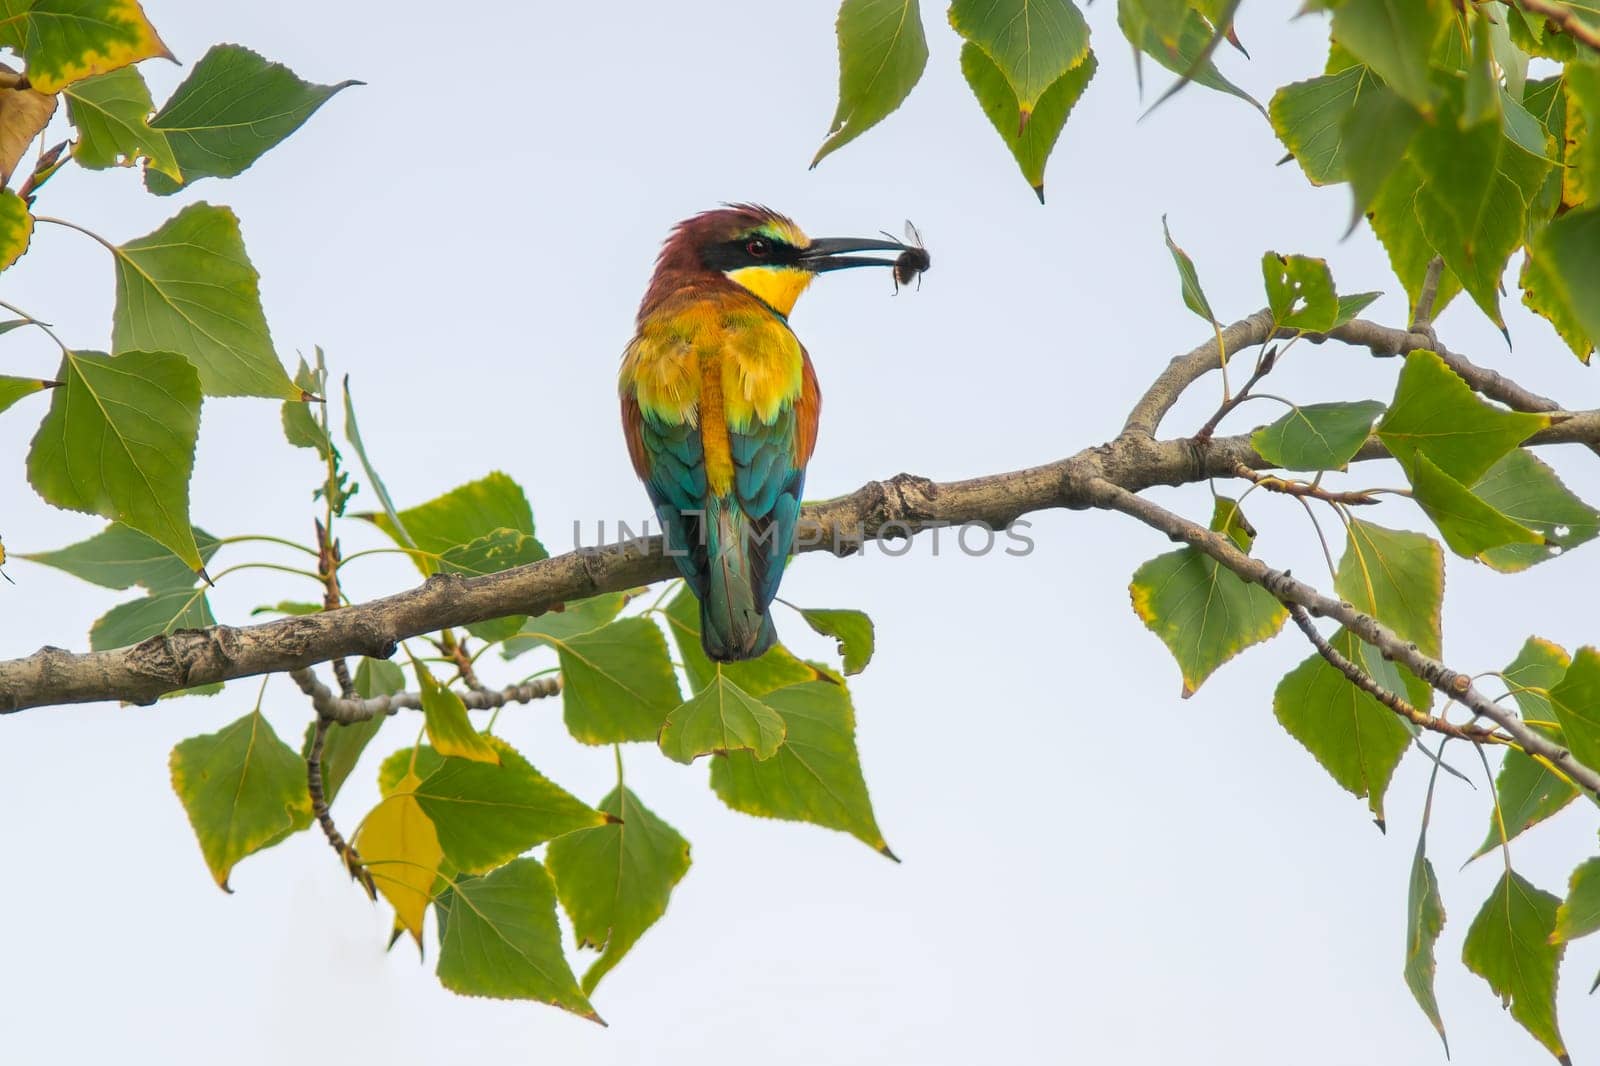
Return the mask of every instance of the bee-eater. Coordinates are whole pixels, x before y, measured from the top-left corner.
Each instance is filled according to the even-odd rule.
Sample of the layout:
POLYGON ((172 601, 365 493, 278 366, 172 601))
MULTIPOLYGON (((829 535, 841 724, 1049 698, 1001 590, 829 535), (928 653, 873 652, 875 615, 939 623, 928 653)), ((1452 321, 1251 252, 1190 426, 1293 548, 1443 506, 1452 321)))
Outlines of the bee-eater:
POLYGON ((756 658, 776 639, 768 612, 792 549, 806 469, 816 443, 821 399, 810 357, 790 327, 787 317, 816 274, 850 266, 895 266, 896 259, 850 253, 907 251, 892 239, 809 239, 791 220, 762 206, 732 205, 691 217, 676 226, 665 243, 638 313, 635 336, 624 353, 619 379, 623 425, 633 466, 650 496, 670 554, 699 601, 702 643, 708 657, 718 662, 756 658))

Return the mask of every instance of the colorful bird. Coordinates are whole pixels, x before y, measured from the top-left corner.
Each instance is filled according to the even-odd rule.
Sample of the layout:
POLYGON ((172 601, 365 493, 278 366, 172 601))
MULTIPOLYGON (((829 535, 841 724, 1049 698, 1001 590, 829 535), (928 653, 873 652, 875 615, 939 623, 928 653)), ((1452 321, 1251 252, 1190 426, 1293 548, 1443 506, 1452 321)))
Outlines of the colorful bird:
POLYGON ((676 226, 665 243, 637 317, 635 336, 624 354, 619 379, 623 424, 633 467, 643 481, 664 531, 668 551, 700 603, 702 647, 717 662, 759 657, 775 640, 769 612, 793 544, 807 465, 816 442, 821 399, 810 358, 787 322, 793 306, 818 273, 855 266, 895 267, 896 259, 850 253, 907 251, 899 242, 875 238, 810 239, 789 219, 762 206, 732 205, 692 217, 676 226))

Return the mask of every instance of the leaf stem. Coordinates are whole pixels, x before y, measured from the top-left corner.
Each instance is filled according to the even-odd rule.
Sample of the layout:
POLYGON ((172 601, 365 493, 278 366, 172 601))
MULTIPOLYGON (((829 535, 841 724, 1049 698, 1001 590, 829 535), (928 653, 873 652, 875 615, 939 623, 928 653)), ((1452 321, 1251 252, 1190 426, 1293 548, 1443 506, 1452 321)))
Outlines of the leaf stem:
POLYGON ((53 330, 50 326, 25 311, 5 301, 0 301, 0 307, 5 309, 21 317, 27 325, 31 325, 40 329, 50 337, 60 348, 64 355, 70 354, 71 350, 53 330))
POLYGON ((264 569, 291 574, 308 578, 321 584, 322 580, 321 576, 310 571, 278 564, 262 562, 246 562, 231 566, 221 571, 212 578, 213 585, 222 578, 234 572, 251 569, 264 569))
POLYGON ((105 238, 99 234, 79 224, 55 217, 42 215, 34 215, 35 221, 53 224, 77 231, 91 238, 100 244, 114 255, 119 255, 119 249, 105 238))
POLYGON ((309 555, 316 557, 318 553, 307 546, 287 539, 268 535, 256 534, 247 534, 221 538, 215 542, 219 547, 228 545, 251 542, 270 543, 290 548, 309 555))

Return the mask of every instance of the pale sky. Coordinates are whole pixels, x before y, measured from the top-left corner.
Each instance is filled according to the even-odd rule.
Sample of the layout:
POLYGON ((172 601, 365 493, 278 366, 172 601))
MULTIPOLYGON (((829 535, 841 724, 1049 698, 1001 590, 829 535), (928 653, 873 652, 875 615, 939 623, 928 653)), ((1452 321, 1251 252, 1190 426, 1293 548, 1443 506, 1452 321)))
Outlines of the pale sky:
MULTIPOLYGON (((1128 577, 1168 542, 1117 515, 1059 512, 1033 516, 1033 555, 800 558, 782 593, 803 606, 863 608, 877 621, 878 657, 853 684, 865 778, 898 867, 844 834, 729 812, 707 788, 705 763, 684 769, 641 744, 626 750, 629 786, 692 842, 694 864, 668 911, 595 993, 609 1029, 540 1005, 457 998, 405 946, 383 953, 390 913, 367 902, 314 831, 242 862, 228 897, 214 887, 166 775, 170 746, 249 711, 257 683, 242 680, 211 700, 27 711, 2 723, 0 852, 11 867, 0 946, 0 1056, 9 1062, 442 1061, 967 1064, 975 1061, 1296 1064, 1443 1062, 1439 1041, 1401 982, 1406 882, 1429 763, 1413 752, 1389 789, 1387 837, 1271 717, 1274 684, 1311 650, 1292 630, 1224 667, 1187 702, 1169 654, 1128 609, 1128 577)), ((147 12, 186 64, 215 42, 242 42, 317 82, 363 78, 242 177, 157 200, 128 172, 62 171, 40 206, 124 241, 201 198, 237 209, 284 362, 320 343, 335 374, 351 374, 369 448, 402 507, 501 468, 525 486, 550 550, 570 548, 572 523, 647 515, 617 426, 614 374, 659 242, 673 221, 727 199, 770 202, 816 235, 866 235, 916 220, 935 259, 921 291, 893 296, 885 272, 826 276, 793 315, 827 397, 807 490, 818 499, 903 470, 945 480, 1043 463, 1113 436, 1144 383, 1208 332, 1182 305, 1159 225, 1165 212, 1225 322, 1264 305, 1258 260, 1267 249, 1327 256, 1341 291, 1387 290, 1368 317, 1403 325, 1404 294, 1367 229, 1342 244, 1347 192, 1310 189, 1260 115, 1240 101, 1192 88, 1144 121, 1112 3, 1088 9, 1101 68, 1055 151, 1041 208, 966 88, 940 4, 928 4, 930 68, 902 111, 808 173, 834 105, 833 4, 452 5, 225 4, 148 0, 147 12)), ((1479 788, 1442 779, 1429 840, 1448 915, 1439 953, 1438 995, 1457 1065, 1547 1061, 1459 958, 1464 932, 1501 870, 1493 855, 1457 872, 1488 827, 1489 796, 1470 753, 1455 752, 1479 788)), ((208 400, 193 487, 195 521, 214 533, 310 537, 315 461, 282 443, 275 402, 208 400)), ((1511 578, 1452 557, 1445 608, 1446 660, 1470 673, 1504 666, 1531 632, 1573 647, 1600 636, 1575 590, 1596 587, 1598 547, 1511 578)), ((109 343, 112 264, 92 241, 44 226, 3 293, 85 348, 109 343)), ((1505 302, 1516 352, 1464 297, 1438 323, 1449 345, 1577 408, 1600 404, 1600 386, 1512 294, 1505 302)), ((87 643, 87 626, 122 595, 17 560, 0 592, 0 657, 87 643)), ((24 486, 22 458, 43 406, 25 402, 0 418, 0 532, 12 553, 58 548, 98 531, 100 520, 51 509, 24 486)), ((1282 22, 1285 5, 1251 5, 1239 30, 1255 60, 1224 57, 1227 72, 1265 102, 1275 85, 1320 71, 1326 36, 1320 19, 1282 22)), ((611 787, 611 753, 568 740, 554 702, 508 710, 499 730, 545 773, 591 802, 611 787)), ((1390 396, 1398 363, 1306 344, 1274 376, 1274 390, 1304 401, 1390 396)), ((1514 843, 1517 869, 1553 893, 1594 846, 1593 813, 1572 809, 1514 843)), ((1327 588, 1320 552, 1299 508, 1254 495, 1257 553, 1327 588)), ((1558 1004, 1574 1059, 1600 1058, 1599 1007, 1584 994, 1600 963, 1600 939, 1570 948, 1558 1004)), ((218 617, 242 623, 257 603, 314 596, 312 586, 246 571, 215 590, 218 617)), ((411 714, 389 723, 334 808, 350 827, 376 798, 376 763, 416 734, 411 714)), ((297 744, 311 710, 286 677, 267 688, 265 710, 281 735, 297 744)), ((49 373, 56 363, 47 339, 19 331, 3 339, 6 373, 49 373)), ((350 573, 348 592, 367 599, 414 583, 410 567, 381 558, 350 573)), ((1600 501, 1600 466, 1574 448, 1546 455, 1579 494, 1600 501)), ((1192 433, 1217 401, 1210 377, 1164 428, 1192 433)), ((1210 513, 1204 486, 1158 496, 1197 519, 1210 513)), ((827 645, 781 614, 780 631, 808 655, 827 645)), ((1420 513, 1395 501, 1372 520, 1419 529, 1420 513)), ((158 102, 183 72, 145 64, 158 102)), ((1225 425, 1239 432, 1276 415, 1251 404, 1225 425)), ((346 550, 382 542, 351 521, 346 550)), ((1395 483, 1399 471, 1377 467, 1363 483, 1395 483)))

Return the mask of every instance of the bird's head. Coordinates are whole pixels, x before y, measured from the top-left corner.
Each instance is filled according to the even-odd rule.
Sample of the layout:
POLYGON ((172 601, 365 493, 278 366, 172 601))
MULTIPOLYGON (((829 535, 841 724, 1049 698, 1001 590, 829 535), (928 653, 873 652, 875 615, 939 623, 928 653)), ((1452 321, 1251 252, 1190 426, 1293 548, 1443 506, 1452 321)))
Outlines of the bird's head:
POLYGON ((886 238, 809 238, 792 220, 763 206, 738 204, 699 214, 679 224, 666 242, 657 265, 657 280, 669 274, 715 272, 755 295, 785 317, 818 273, 857 266, 894 266, 896 258, 858 253, 907 251, 907 246, 886 238))

